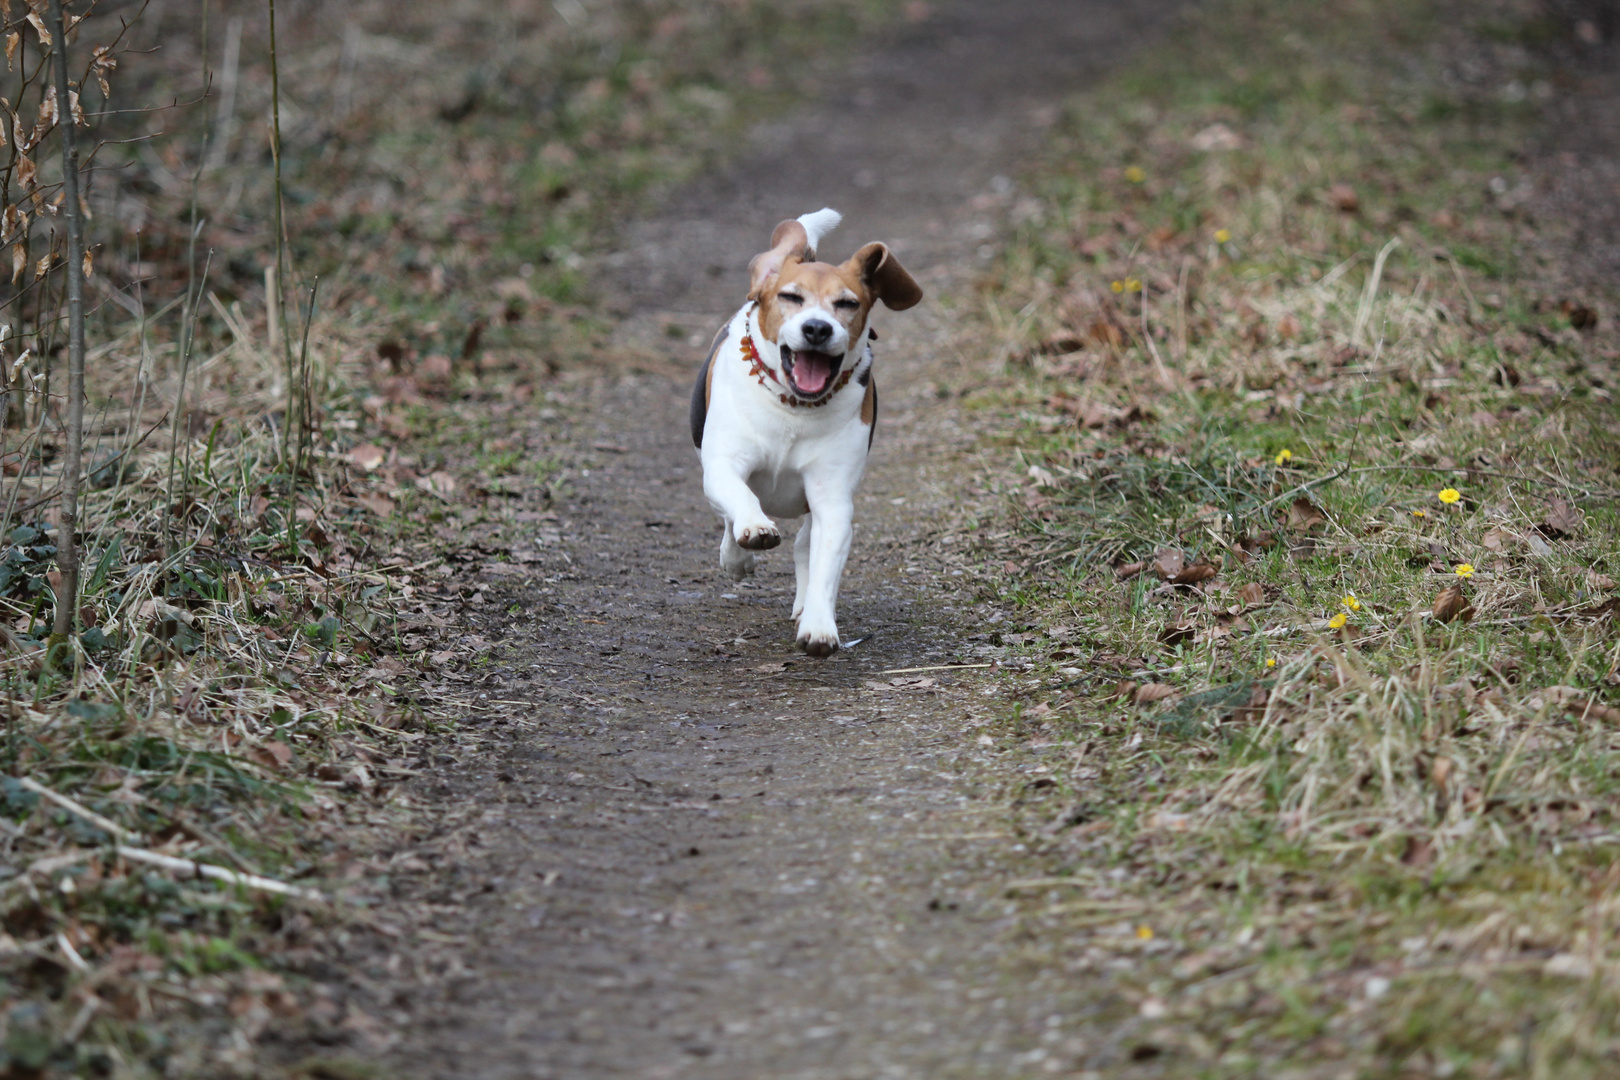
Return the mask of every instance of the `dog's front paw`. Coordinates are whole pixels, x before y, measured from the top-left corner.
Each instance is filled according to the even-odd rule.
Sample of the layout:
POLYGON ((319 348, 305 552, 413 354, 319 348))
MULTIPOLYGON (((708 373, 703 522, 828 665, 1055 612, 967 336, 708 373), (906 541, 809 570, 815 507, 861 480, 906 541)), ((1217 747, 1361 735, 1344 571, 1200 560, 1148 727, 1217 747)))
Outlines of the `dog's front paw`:
POLYGON ((755 572, 756 562, 754 555, 734 545, 729 545, 721 554, 720 565, 724 573, 733 581, 742 581, 755 572))
POLYGON ((766 550, 777 547, 781 542, 781 532, 769 521, 746 526, 738 525, 735 532, 736 541, 740 547, 750 550, 766 550))
POLYGON ((799 623, 796 646, 810 656, 820 658, 829 656, 840 648, 839 634, 835 623, 830 620, 814 620, 803 617, 799 623))

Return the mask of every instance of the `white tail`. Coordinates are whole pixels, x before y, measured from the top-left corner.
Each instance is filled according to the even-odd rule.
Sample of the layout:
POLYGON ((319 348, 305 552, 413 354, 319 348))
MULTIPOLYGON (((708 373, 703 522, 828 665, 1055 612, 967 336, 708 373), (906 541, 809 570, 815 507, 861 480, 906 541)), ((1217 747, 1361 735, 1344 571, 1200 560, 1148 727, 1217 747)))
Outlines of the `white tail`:
POLYGON ((805 229, 808 239, 807 247, 813 259, 816 255, 820 240, 827 234, 836 229, 842 219, 842 215, 829 207, 818 211, 800 216, 797 220, 805 229))

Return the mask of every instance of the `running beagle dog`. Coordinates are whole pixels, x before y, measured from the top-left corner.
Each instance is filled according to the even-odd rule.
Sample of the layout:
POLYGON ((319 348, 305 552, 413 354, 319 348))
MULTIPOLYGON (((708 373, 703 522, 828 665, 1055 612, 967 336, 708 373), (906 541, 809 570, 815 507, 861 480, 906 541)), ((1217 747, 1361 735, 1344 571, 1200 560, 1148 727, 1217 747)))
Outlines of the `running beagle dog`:
POLYGON ((797 646, 812 656, 827 657, 841 645, 835 617, 838 588, 852 540, 853 497, 863 475, 878 408, 868 316, 877 300, 898 311, 919 303, 923 291, 883 243, 868 243, 841 265, 815 261, 818 242, 842 220, 839 213, 827 208, 777 225, 769 250, 751 259, 748 301, 717 334, 692 392, 690 430, 701 457, 705 495, 724 522, 719 565, 735 581, 754 572, 756 551, 777 547, 783 536, 775 519, 803 518, 794 545, 796 591, 792 614, 797 621, 797 646))

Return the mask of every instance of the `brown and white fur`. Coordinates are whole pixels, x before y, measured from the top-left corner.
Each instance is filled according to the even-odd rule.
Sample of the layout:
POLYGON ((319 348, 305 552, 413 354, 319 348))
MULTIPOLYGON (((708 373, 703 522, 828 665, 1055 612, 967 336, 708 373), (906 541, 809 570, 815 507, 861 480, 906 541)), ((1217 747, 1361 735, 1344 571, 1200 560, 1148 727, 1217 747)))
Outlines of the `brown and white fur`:
POLYGON ((693 440, 700 452, 706 497, 724 522, 719 565, 737 581, 754 572, 754 551, 776 547, 783 537, 777 521, 803 519, 794 544, 796 591, 792 614, 797 621, 797 645, 812 656, 825 657, 839 648, 836 607, 839 584, 852 541, 853 497, 863 475, 876 421, 877 399, 869 317, 875 302, 900 311, 921 301, 922 290, 883 243, 868 243, 841 265, 815 261, 818 242, 841 218, 826 209, 777 225, 768 250, 751 260, 748 301, 717 334, 693 391, 690 416, 693 440))

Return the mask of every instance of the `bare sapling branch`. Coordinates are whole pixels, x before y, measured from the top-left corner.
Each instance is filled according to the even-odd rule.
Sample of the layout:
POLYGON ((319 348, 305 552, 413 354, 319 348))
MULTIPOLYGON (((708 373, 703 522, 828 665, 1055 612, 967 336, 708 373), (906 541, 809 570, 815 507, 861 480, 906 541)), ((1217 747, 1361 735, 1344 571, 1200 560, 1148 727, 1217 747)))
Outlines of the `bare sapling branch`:
POLYGON ((63 155, 64 214, 67 225, 67 266, 69 381, 66 409, 66 442, 56 555, 62 579, 56 597, 52 637, 53 645, 66 640, 72 629, 78 605, 79 557, 77 538, 79 481, 82 468, 85 355, 83 237, 82 207, 79 188, 79 162, 75 134, 76 96, 69 87, 67 39, 62 0, 51 0, 50 11, 55 39, 54 67, 58 126, 63 155))
MULTIPOLYGON (((275 1, 267 0, 269 23, 269 51, 271 82, 271 123, 270 138, 272 157, 274 193, 275 271, 274 288, 267 290, 266 304, 269 310, 269 326, 284 329, 278 336, 286 377, 286 409, 284 415, 282 449, 283 461, 290 462, 296 451, 294 428, 296 420, 298 394, 294 368, 294 357, 285 333, 284 300, 286 276, 285 260, 286 256, 281 144, 279 78, 275 1)), ((294 471, 291 482, 292 488, 296 488, 297 479, 294 471)))

